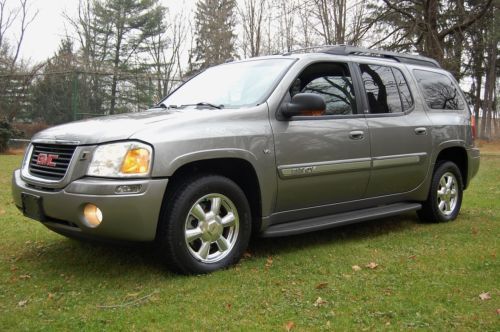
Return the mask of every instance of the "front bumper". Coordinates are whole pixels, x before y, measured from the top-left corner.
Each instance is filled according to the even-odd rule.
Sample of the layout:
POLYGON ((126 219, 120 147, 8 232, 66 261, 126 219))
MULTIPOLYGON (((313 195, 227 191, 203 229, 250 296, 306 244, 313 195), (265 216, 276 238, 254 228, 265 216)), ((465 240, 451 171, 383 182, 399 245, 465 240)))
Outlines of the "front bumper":
POLYGON ((156 234, 156 230, 162 203, 168 179, 114 180, 90 178, 83 178, 72 182, 62 189, 41 188, 31 185, 22 179, 20 170, 16 170, 13 175, 12 182, 12 193, 16 206, 22 210, 22 193, 41 197, 41 204, 45 217, 43 224, 50 229, 59 233, 75 237, 131 241, 154 241, 156 234), (87 227, 83 213, 84 207, 88 202, 100 208, 103 214, 103 221, 98 227, 94 228, 87 227), (141 189, 138 193, 130 194, 115 194, 115 188, 120 185, 133 185, 140 185, 141 189))

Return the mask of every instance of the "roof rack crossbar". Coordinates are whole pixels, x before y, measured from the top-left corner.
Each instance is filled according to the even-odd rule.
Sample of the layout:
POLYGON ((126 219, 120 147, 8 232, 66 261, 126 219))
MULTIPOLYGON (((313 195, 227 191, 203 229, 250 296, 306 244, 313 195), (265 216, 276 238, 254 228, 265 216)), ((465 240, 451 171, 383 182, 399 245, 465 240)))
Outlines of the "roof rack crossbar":
POLYGON ((324 53, 336 55, 351 55, 372 56, 376 56, 385 58, 389 58, 403 63, 413 64, 432 67, 440 68, 439 63, 435 60, 431 58, 417 55, 402 54, 388 51, 363 48, 345 45, 335 45, 333 46, 326 46, 322 47, 322 52, 324 53))

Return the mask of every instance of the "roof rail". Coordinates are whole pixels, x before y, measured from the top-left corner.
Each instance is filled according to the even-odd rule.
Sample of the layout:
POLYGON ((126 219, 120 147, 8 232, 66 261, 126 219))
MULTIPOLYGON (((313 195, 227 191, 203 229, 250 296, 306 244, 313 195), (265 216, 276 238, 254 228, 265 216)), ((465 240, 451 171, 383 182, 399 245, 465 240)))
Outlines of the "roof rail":
POLYGON ((395 60, 399 62, 404 63, 433 67, 440 68, 439 63, 435 60, 431 58, 417 55, 402 54, 394 52, 355 47, 356 46, 342 45, 335 45, 333 46, 327 46, 321 47, 321 52, 329 54, 338 55, 355 55, 377 57, 387 58, 395 60))
POLYGON ((331 48, 338 46, 339 45, 323 45, 319 46, 312 46, 310 47, 293 50, 283 53, 280 55, 286 56, 297 53, 303 53, 306 51, 318 50, 322 52, 326 49, 331 48))

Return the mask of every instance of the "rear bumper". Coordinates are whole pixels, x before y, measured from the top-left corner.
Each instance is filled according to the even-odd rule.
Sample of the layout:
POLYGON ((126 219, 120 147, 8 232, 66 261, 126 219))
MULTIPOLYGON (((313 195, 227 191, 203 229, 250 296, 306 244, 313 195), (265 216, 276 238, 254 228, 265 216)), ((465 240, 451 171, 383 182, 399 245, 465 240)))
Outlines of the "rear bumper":
POLYGON ((52 230, 65 235, 83 238, 89 238, 131 241, 150 241, 154 240, 161 207, 168 180, 169 179, 116 180, 85 178, 74 181, 62 189, 44 189, 30 185, 21 178, 20 170, 15 170, 12 179, 12 193, 14 201, 17 207, 22 209, 22 194, 31 194, 41 198, 41 204, 45 218, 43 224, 52 230), (88 227, 83 214, 84 207, 88 202, 100 208, 103 214, 103 221, 97 228, 88 227), (141 189, 135 194, 115 194, 115 188, 120 185, 131 185, 139 184, 141 189))
POLYGON ((467 158, 468 162, 467 173, 467 177, 465 185, 465 188, 467 188, 471 180, 477 173, 479 169, 480 163, 480 152, 478 148, 469 148, 471 149, 467 149, 467 158))

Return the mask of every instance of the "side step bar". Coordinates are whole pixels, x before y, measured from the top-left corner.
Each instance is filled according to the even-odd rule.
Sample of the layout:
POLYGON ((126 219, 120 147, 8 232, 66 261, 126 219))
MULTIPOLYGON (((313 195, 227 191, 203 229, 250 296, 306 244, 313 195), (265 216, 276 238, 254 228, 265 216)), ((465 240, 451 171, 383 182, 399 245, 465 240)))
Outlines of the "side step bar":
POLYGON ((306 233, 330 228, 373 219, 382 218, 397 215, 406 212, 419 210, 423 206, 419 203, 396 203, 394 204, 386 205, 354 211, 301 220, 273 225, 266 229, 261 235, 263 237, 275 237, 306 233))

